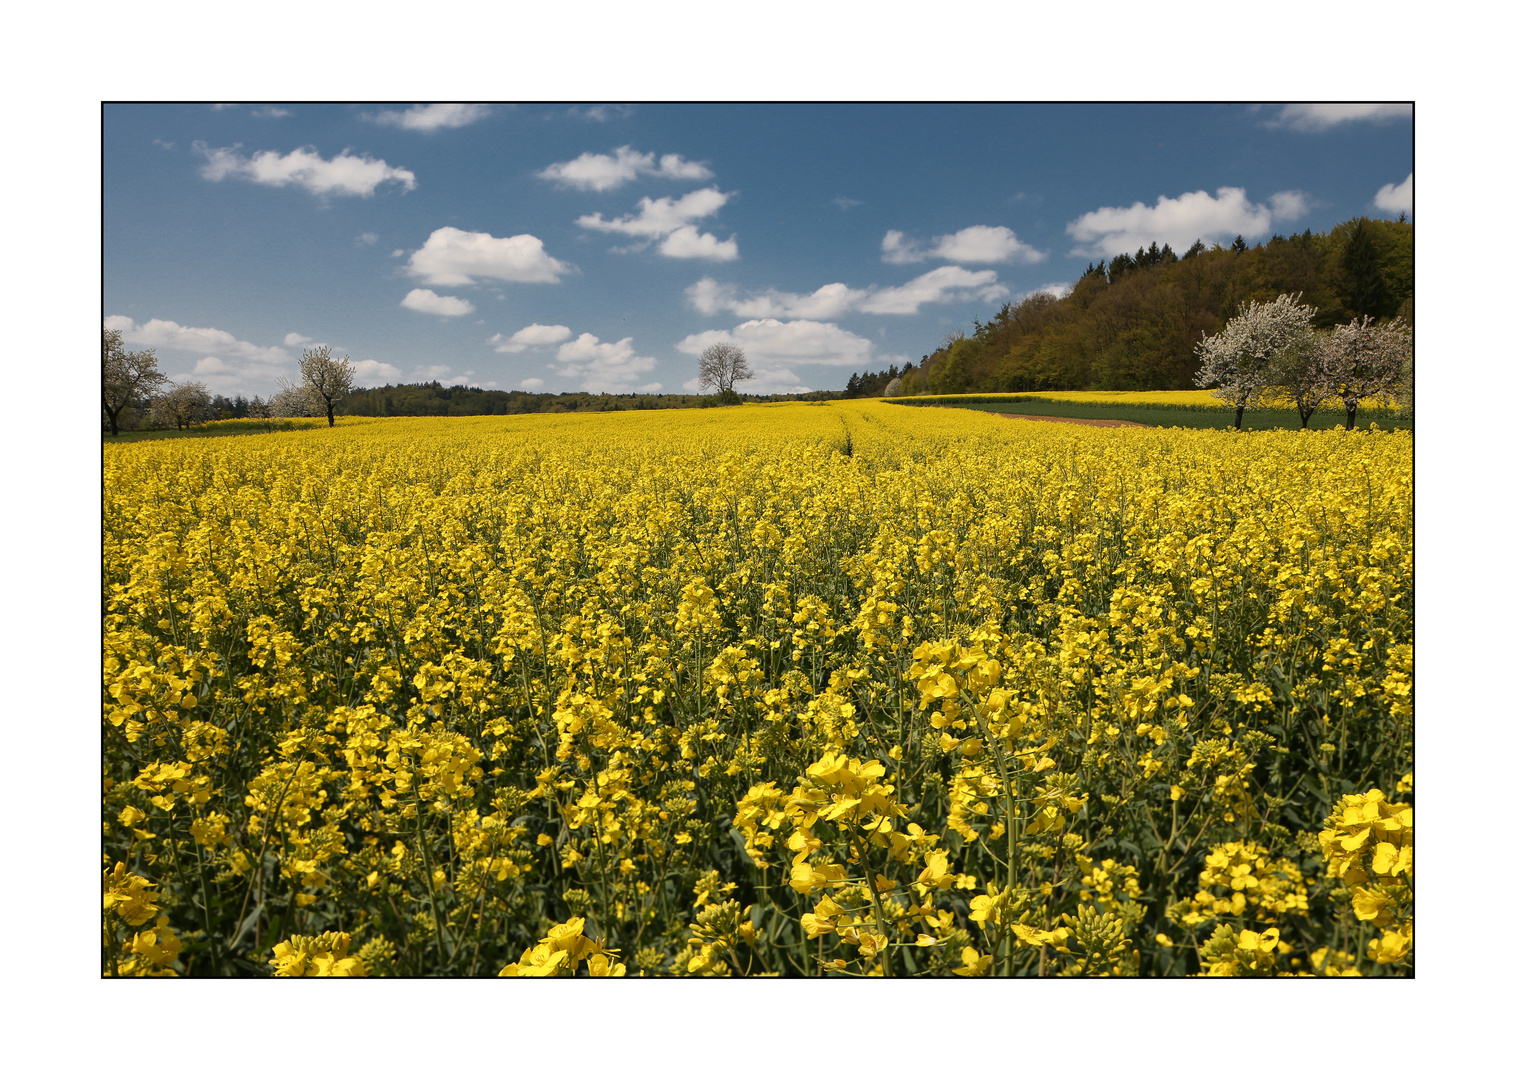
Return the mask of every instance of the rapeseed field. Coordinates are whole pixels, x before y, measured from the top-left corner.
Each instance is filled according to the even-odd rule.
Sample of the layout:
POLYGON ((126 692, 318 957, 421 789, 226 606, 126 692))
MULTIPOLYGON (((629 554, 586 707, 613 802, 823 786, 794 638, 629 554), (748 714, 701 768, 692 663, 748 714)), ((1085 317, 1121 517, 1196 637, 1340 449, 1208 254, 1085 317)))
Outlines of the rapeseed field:
POLYGON ((1412 437, 1408 432, 1093 429, 860 401, 648 413, 384 420, 317 430, 104 447, 102 970, 108 975, 1409 975, 1413 970, 1412 437))

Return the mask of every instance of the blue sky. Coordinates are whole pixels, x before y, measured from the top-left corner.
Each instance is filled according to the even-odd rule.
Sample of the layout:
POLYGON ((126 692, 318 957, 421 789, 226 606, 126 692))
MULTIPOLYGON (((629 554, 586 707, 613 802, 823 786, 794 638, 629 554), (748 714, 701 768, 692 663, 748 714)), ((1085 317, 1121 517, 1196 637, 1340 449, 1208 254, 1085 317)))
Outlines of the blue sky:
POLYGON ((1413 133, 1409 106, 1149 105, 534 105, 107 105, 103 118, 104 317, 136 348, 156 348, 161 368, 175 380, 200 379, 215 393, 267 394, 296 371, 301 349, 323 343, 352 358, 365 385, 436 379, 502 389, 681 392, 692 388, 698 351, 715 340, 744 346, 757 376, 739 388, 757 393, 840 388, 852 372, 918 360, 950 333, 1035 290, 1065 290, 1090 262, 1155 242, 1175 247, 1323 228, 1357 215, 1410 213, 1413 133))

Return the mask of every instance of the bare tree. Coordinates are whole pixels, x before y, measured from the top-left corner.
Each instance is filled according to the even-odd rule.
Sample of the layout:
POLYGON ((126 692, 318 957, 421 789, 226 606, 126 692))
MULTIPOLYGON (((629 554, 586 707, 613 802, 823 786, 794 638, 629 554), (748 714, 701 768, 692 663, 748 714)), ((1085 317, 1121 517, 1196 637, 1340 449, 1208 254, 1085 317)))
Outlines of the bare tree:
POLYGON ((118 419, 121 413, 128 405, 149 395, 168 380, 158 369, 154 351, 129 352, 124 348, 122 331, 103 328, 102 383, 103 407, 109 419, 112 436, 119 434, 118 419))
POLYGON ((1275 300, 1263 305, 1252 301, 1226 324, 1218 335, 1202 338, 1196 349, 1201 359, 1201 367, 1194 380, 1198 387, 1217 387, 1213 394, 1236 409, 1235 427, 1240 429, 1244 410, 1262 396, 1273 382, 1273 369, 1280 358, 1308 344, 1311 319, 1317 313, 1315 308, 1299 302, 1299 295, 1282 294, 1275 300))
POLYGON ((213 402, 204 382, 191 381, 174 387, 167 392, 155 397, 152 404, 151 415, 155 421, 173 425, 177 431, 207 419, 213 402))
POLYGON ((348 357, 337 359, 333 357, 329 346, 322 345, 304 351, 300 364, 304 386, 322 401, 329 426, 334 426, 334 405, 353 390, 355 371, 348 357))
POLYGON ((704 349, 699 358, 699 386, 703 389, 714 386, 722 400, 733 403, 738 399, 733 386, 738 381, 751 379, 753 375, 741 348, 728 342, 719 342, 704 349))
POLYGON ((1373 316, 1364 316, 1347 324, 1336 326, 1323 345, 1322 378, 1329 395, 1341 399, 1348 416, 1347 429, 1353 429, 1358 405, 1366 398, 1394 395, 1401 381, 1403 371, 1412 354, 1412 333, 1398 317, 1382 325, 1373 325, 1373 316))

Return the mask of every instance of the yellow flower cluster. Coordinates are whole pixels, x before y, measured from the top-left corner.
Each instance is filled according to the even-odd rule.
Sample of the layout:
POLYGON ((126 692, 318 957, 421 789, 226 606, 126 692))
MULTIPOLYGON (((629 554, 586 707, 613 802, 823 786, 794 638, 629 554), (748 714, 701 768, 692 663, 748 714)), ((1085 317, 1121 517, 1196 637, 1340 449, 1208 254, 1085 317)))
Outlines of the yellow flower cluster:
POLYGON ((104 452, 103 969, 118 974, 676 975, 1367 974, 1411 972, 1412 558, 1410 433, 1180 431, 1007 424, 983 413, 906 409, 865 401, 671 412, 388 420, 277 434, 111 445, 104 452))

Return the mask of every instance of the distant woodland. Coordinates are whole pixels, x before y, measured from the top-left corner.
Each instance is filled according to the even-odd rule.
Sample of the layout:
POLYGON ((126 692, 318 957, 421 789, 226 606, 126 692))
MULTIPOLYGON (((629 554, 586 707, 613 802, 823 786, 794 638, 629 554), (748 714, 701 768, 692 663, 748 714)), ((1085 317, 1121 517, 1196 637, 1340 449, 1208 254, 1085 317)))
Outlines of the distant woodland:
POLYGON ((1229 247, 1195 244, 1181 255, 1157 245, 1089 266, 1070 294, 1060 299, 1041 292, 1004 306, 985 324, 975 320, 973 333, 953 333, 917 365, 853 374, 843 397, 882 396, 893 378, 901 378, 900 394, 1018 392, 1045 390, 1192 390, 1199 361, 1194 350, 1203 335, 1213 335, 1249 301, 1267 302, 1286 292, 1319 309, 1314 324, 1326 328, 1368 314, 1381 321, 1398 315, 1413 324, 1414 239, 1412 223, 1356 217, 1324 233, 1302 232, 1249 247, 1240 235, 1229 247))

